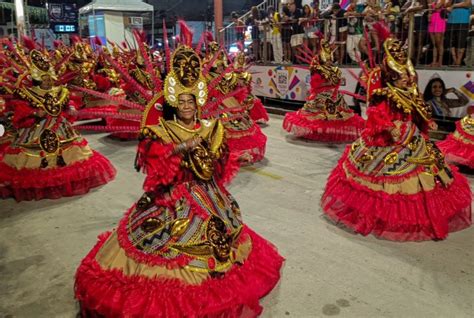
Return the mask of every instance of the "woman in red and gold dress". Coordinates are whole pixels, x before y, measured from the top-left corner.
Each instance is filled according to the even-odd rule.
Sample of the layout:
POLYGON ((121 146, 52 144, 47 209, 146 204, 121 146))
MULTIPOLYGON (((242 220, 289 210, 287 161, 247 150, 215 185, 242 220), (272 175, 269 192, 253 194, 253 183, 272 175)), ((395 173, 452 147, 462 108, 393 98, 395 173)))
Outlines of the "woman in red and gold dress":
MULTIPOLYGON (((259 300, 271 291, 279 279, 283 259, 273 245, 258 235, 243 223, 238 204, 224 186, 224 182, 229 180, 238 168, 235 157, 229 154, 225 141, 225 130, 222 123, 216 119, 204 120, 199 118, 200 109, 207 103, 207 91, 206 80, 200 73, 201 65, 199 57, 189 45, 181 44, 171 57, 172 69, 165 81, 165 97, 167 102, 176 112, 173 120, 145 121, 137 162, 147 175, 144 185, 144 194, 127 212, 120 222, 117 230, 100 236, 98 243, 80 264, 76 274, 75 293, 85 316, 174 318, 181 317, 257 317, 262 311, 259 300)), ((148 116, 155 109, 151 106, 148 116)))
POLYGON ((433 125, 431 119, 431 107, 425 103, 416 83, 416 73, 401 42, 390 37, 383 44, 385 55, 381 68, 375 68, 370 72, 368 90, 369 109, 367 123, 361 137, 348 147, 328 180, 322 199, 322 206, 325 214, 332 219, 363 235, 373 234, 382 238, 398 241, 440 240, 447 238, 449 233, 467 228, 471 225, 471 190, 466 178, 445 163, 443 154, 427 136, 428 127, 433 125))
POLYGON ((438 147, 445 153, 446 159, 449 163, 465 166, 474 169, 474 110, 472 106, 468 115, 456 123, 456 130, 452 133, 448 135, 446 139, 437 143, 438 147))
POLYGON ((89 147, 87 141, 74 130, 68 120, 69 112, 69 90, 63 86, 55 84, 56 75, 47 55, 33 48, 27 55, 22 52, 16 52, 25 65, 15 64, 17 68, 24 67, 23 72, 17 78, 11 77, 1 83, 13 91, 13 98, 9 101, 13 113, 12 125, 16 131, 11 144, 7 146, 0 162, 0 198, 13 198, 18 201, 27 200, 53 199, 87 193, 90 189, 107 183, 115 177, 116 171, 109 161, 103 156, 89 147), (17 82, 12 86, 11 81, 17 82))
POLYGON ((234 71, 233 67, 228 67, 226 54, 218 48, 217 42, 211 42, 209 46, 211 47, 210 57, 208 57, 206 66, 209 70, 207 76, 209 87, 209 97, 210 103, 203 112, 203 118, 219 118, 223 123, 226 130, 226 135, 227 143, 231 152, 237 155, 242 164, 252 164, 263 160, 265 154, 267 137, 262 131, 260 127, 253 121, 249 114, 248 110, 254 106, 254 98, 241 98, 241 96, 248 96, 248 88, 238 86, 241 80, 240 73, 234 71))
POLYGON ((311 80, 311 93, 302 109, 286 114, 283 123, 283 128, 297 137, 318 141, 339 143, 350 142, 359 137, 364 125, 364 120, 358 115, 348 108, 343 96, 339 91, 339 87, 341 82, 341 72, 339 68, 333 64, 333 55, 327 41, 323 39, 320 42, 320 51, 318 55, 312 58, 310 62, 311 80))

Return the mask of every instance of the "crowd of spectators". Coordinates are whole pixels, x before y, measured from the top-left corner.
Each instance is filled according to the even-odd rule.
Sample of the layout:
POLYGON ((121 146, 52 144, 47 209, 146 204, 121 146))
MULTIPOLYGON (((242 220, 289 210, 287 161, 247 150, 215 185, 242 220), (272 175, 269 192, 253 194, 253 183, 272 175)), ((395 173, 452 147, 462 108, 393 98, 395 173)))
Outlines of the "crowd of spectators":
POLYGON ((414 64, 438 67, 445 65, 456 66, 466 65, 472 67, 474 60, 474 29, 471 0, 336 0, 323 9, 318 0, 314 0, 304 5, 299 0, 281 0, 278 9, 270 7, 264 12, 253 6, 249 18, 244 21, 234 12, 232 16, 238 41, 243 40, 245 31, 251 26, 250 36, 252 41, 250 52, 255 62, 298 63, 298 48, 304 45, 314 52, 317 51, 319 39, 323 36, 331 42, 334 48, 336 62, 340 64, 355 64, 371 50, 374 57, 378 58, 381 51, 381 44, 373 25, 381 20, 389 27, 392 33, 411 47, 412 57, 414 64))

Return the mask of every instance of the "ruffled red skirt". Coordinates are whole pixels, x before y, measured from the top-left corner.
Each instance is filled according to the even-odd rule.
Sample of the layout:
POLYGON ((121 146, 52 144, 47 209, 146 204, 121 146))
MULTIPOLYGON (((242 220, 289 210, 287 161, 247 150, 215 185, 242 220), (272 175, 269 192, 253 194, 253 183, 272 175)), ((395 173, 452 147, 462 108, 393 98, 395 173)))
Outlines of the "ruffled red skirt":
POLYGON ((246 153, 250 154, 252 158, 251 163, 255 163, 260 161, 264 158, 266 149, 266 145, 267 137, 262 131, 260 127, 254 123, 251 128, 247 131, 237 131, 227 130, 227 142, 230 152, 239 157, 246 153))
POLYGON ((47 169, 24 169, 18 170, 0 161, 0 198, 6 199, 11 197, 18 201, 49 199, 55 199, 72 196, 85 194, 91 189, 105 184, 114 179, 116 171, 108 159, 94 150, 93 155, 87 160, 79 161, 65 167, 59 167, 47 169))
POLYGON ((466 166, 474 170, 474 136, 467 133, 460 127, 460 122, 457 122, 457 128, 456 132, 463 138, 471 142, 466 142, 461 139, 457 138, 452 134, 448 135, 446 139, 437 143, 437 144, 441 151, 445 154, 445 158, 447 162, 454 164, 466 166))
POLYGON ((359 116, 355 114, 351 117, 345 120, 319 120, 311 119, 299 110, 297 112, 286 113, 283 123, 283 128, 297 137, 316 141, 327 142, 342 143, 351 142, 357 139, 360 135, 364 127, 364 120, 359 116))
POLYGON ((259 98, 255 96, 253 107, 249 110, 249 115, 253 121, 258 122, 263 122, 265 123, 269 121, 269 117, 267 112, 263 104, 259 98))
POLYGON ((81 263, 76 273, 75 294, 81 305, 82 311, 91 317, 151 317, 155 318, 202 317, 210 318, 215 317, 235 318, 240 317, 256 317, 263 311, 258 300, 270 292, 280 279, 280 269, 284 260, 271 244, 246 227, 243 231, 249 234, 252 240, 252 251, 243 265, 234 267, 221 277, 210 278, 199 285, 188 285, 177 279, 152 278, 137 276, 127 276, 117 269, 110 270, 102 268, 94 258, 111 233, 100 236, 97 244, 81 263))
POLYGON ((458 231, 471 226, 471 192, 468 180, 454 168, 452 171, 454 178, 453 182, 446 187, 439 184, 431 191, 424 191, 414 194, 389 194, 385 192, 373 190, 347 177, 343 167, 343 163, 347 156, 347 150, 329 177, 322 199, 322 207, 326 215, 336 222, 343 224, 357 233, 364 235, 372 234, 385 239, 397 241, 417 241, 437 239, 445 239, 449 232, 458 231))

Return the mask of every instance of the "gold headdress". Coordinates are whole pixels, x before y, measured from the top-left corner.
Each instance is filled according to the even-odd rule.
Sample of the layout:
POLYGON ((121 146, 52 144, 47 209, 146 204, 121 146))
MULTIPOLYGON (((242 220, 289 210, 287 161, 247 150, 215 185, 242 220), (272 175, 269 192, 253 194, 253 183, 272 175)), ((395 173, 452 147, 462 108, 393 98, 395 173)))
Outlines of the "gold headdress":
POLYGON ((165 79, 164 90, 165 99, 171 106, 176 107, 178 106, 178 97, 182 94, 190 94, 195 96, 196 98, 197 105, 201 107, 205 105, 208 93, 206 81, 202 73, 202 65, 201 60, 196 52, 191 47, 184 45, 182 45, 176 49, 171 58, 171 70, 165 79))
POLYGON ((49 58, 38 50, 35 49, 30 52, 29 56, 30 64, 30 72, 31 76, 34 80, 41 81, 43 76, 47 75, 56 80, 57 78, 54 69, 49 60, 49 58))
POLYGON ((328 41, 324 39, 321 39, 320 44, 320 51, 319 55, 320 63, 333 62, 334 58, 333 56, 333 52, 328 41))
POLYGON ((384 61, 386 66, 391 70, 399 74, 403 74, 407 72, 410 77, 415 77, 416 73, 415 69, 410 59, 408 58, 406 49, 402 47, 402 43, 397 39, 393 38, 389 38, 385 40, 383 45, 386 56, 384 61))

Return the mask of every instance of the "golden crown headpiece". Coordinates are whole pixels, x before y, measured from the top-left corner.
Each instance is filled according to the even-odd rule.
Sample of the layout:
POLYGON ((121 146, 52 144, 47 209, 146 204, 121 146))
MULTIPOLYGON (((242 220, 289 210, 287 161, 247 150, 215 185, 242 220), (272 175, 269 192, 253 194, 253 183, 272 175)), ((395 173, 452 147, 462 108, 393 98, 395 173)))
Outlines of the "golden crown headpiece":
POLYGON ((320 44, 320 49, 319 58, 321 63, 325 63, 329 61, 333 62, 333 52, 328 41, 324 39, 321 39, 320 44))
POLYGON ((414 67, 410 59, 409 59, 407 51, 399 40, 395 38, 389 38, 384 41, 384 50, 386 55, 384 61, 385 66, 399 74, 403 74, 407 72, 411 76, 416 76, 416 72, 414 67))
POLYGON ((206 81, 202 73, 202 63, 198 54, 191 48, 185 45, 180 45, 174 52, 171 58, 171 69, 165 80, 164 87, 164 93, 166 101, 173 107, 178 107, 178 97, 182 94, 190 94, 195 96, 197 105, 201 107, 204 106, 207 100, 208 93, 206 81))
POLYGON ((47 75, 57 81, 57 78, 53 67, 47 56, 38 50, 35 49, 30 51, 29 57, 30 63, 30 69, 29 71, 33 79, 38 81, 42 81, 42 77, 47 75))

